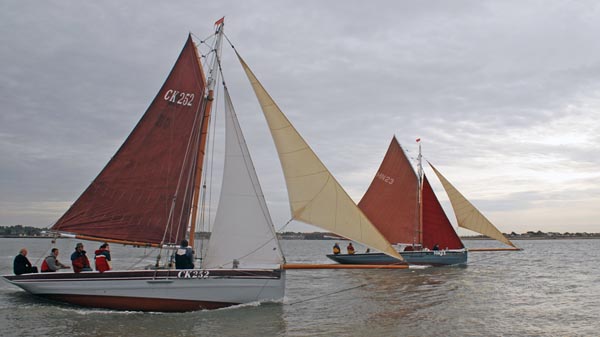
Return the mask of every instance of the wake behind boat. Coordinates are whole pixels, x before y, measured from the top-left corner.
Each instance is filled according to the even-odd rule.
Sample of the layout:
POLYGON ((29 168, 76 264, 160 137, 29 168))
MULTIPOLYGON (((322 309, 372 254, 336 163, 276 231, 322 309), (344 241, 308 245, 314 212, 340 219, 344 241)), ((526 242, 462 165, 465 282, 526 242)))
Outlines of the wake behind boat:
MULTIPOLYGON (((394 136, 383 161, 369 188, 359 203, 360 208, 388 240, 392 242, 403 258, 408 264, 441 266, 467 263, 468 251, 453 228, 422 169, 421 145, 419 139, 418 172, 415 172, 409 160, 394 136)), ((466 228, 488 236, 517 249, 512 242, 508 239, 441 175, 437 169, 430 164, 448 194, 460 227, 466 228)), ((348 264, 396 264, 398 260, 379 253, 367 254, 330 254, 326 256, 339 263, 348 264)))

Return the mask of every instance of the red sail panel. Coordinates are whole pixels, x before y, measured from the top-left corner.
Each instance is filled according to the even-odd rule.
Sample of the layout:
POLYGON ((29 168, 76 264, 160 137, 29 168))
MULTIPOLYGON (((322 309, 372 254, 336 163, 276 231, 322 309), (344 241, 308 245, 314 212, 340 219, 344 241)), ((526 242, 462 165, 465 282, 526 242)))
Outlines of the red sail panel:
POLYGON ((367 191, 358 205, 367 217, 390 243, 413 243, 417 242, 418 217, 417 212, 418 184, 417 177, 410 162, 394 136, 379 169, 367 191))
POLYGON ((423 176, 422 203, 422 218, 423 223, 422 227, 423 247, 432 249, 435 244, 438 244, 440 249, 460 249, 464 247, 459 237, 456 233, 451 224, 433 190, 426 176, 423 176))
POLYGON ((152 243, 175 243, 183 238, 187 227, 192 200, 192 191, 199 137, 205 89, 205 79, 195 46, 190 36, 163 86, 137 125, 114 156, 91 184, 52 228, 56 230, 101 238, 152 243))

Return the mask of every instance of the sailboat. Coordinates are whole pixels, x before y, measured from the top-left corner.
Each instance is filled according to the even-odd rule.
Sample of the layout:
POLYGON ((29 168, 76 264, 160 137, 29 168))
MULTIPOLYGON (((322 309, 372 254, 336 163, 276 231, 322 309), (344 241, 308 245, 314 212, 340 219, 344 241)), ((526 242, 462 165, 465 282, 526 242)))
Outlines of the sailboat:
MULTIPOLYGON (((2 276, 5 280, 35 295, 53 300, 89 307, 145 311, 186 311, 217 308, 246 303, 282 299, 285 291, 285 260, 225 82, 224 89, 226 131, 224 172, 219 203, 206 253, 198 269, 174 270, 171 257, 179 242, 186 237, 193 244, 197 215, 202 198, 200 188, 206 181, 202 177, 212 105, 221 67, 220 51, 224 35, 224 19, 216 21, 210 54, 214 59, 205 72, 200 61, 200 54, 190 34, 172 70, 148 109, 118 151, 86 190, 51 228, 56 233, 72 235, 81 239, 146 247, 157 247, 159 251, 155 265, 149 269, 73 273, 65 272, 2 276)), ((349 197, 290 123, 237 52, 238 57, 252 85, 268 123, 277 148, 287 185, 292 218, 328 229, 342 236, 353 238, 397 259, 403 259, 349 197)))
MULTIPOLYGON (((450 222, 422 169, 421 143, 419 141, 418 169, 416 173, 398 141, 394 136, 382 163, 367 191, 359 203, 361 209, 388 240, 392 242, 407 263, 417 265, 431 265, 435 266, 465 264, 468 257, 468 251, 450 222)), ((430 163, 431 167, 448 194, 460 227, 472 230, 499 241, 516 249, 515 245, 509 240, 430 163)), ((399 262, 385 254, 375 253, 366 254, 331 254, 326 256, 337 262, 347 264, 393 264, 399 262)))

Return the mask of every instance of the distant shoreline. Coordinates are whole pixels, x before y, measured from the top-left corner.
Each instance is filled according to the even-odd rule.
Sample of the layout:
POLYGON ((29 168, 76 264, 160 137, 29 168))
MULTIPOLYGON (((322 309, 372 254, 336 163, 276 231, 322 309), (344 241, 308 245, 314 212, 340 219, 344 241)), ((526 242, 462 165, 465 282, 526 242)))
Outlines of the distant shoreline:
MULTIPOLYGON (((589 236, 552 236, 530 237, 508 237, 511 241, 520 240, 569 240, 567 239, 581 240, 600 239, 600 234, 593 234, 589 236)), ((324 240, 333 241, 337 240, 344 241, 351 241, 344 238, 339 238, 305 237, 301 237, 297 235, 291 236, 282 235, 279 239, 286 240, 324 240)), ((54 239, 54 236, 29 236, 7 235, 0 235, 0 238, 12 238, 35 239, 54 239)), ((460 237, 460 239, 464 241, 477 240, 490 240, 494 241, 495 240, 490 238, 484 237, 476 237, 468 236, 466 237, 460 237)))

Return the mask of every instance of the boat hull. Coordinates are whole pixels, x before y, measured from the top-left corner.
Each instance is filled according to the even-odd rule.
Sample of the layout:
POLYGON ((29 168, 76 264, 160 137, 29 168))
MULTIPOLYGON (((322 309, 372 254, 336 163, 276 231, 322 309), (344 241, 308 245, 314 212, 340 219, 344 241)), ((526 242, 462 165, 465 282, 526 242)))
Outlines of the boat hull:
POLYGON ((103 273, 94 272, 72 273, 52 273, 30 274, 15 276, 3 276, 4 279, 28 292, 48 299, 86 307, 103 308, 120 310, 178 312, 220 308, 240 304, 261 301, 275 300, 283 298, 285 289, 285 274, 284 270, 217 269, 219 270, 172 270, 111 271, 103 273))
POLYGON ((404 262, 382 253, 348 254, 328 254, 327 257, 341 264, 360 264, 383 265, 407 263, 411 265, 424 265, 441 266, 467 264, 467 250, 444 250, 442 251, 419 251, 399 252, 404 259, 404 262))

